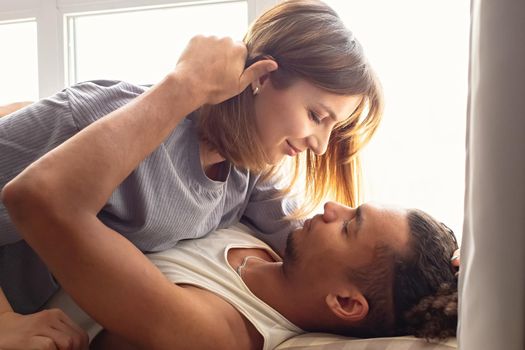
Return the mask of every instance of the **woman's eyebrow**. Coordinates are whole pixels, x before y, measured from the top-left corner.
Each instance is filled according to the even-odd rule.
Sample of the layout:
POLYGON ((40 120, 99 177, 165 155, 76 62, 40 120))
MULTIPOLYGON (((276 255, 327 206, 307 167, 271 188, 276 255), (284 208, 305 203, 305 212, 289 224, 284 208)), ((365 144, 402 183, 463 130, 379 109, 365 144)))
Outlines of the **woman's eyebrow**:
POLYGON ((339 122, 336 115, 331 108, 321 102, 319 102, 319 106, 321 107, 328 112, 329 116, 336 122, 339 122))

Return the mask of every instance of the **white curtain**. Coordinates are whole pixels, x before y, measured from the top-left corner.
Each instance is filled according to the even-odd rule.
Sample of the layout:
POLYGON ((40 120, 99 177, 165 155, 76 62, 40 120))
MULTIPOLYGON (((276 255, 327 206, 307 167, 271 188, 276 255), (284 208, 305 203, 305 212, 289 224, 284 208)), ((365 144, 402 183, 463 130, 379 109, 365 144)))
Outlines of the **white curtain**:
POLYGON ((471 52, 470 63, 469 110, 466 175, 465 222, 462 249, 462 261, 460 283, 460 309, 459 348, 463 350, 525 350, 525 0, 472 0, 471 52))

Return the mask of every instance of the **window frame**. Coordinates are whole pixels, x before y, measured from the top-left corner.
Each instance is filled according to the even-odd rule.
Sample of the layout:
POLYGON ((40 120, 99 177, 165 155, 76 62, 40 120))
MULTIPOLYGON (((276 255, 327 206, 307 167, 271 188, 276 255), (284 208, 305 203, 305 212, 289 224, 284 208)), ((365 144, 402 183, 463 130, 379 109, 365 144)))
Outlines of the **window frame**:
MULTIPOLYGON (((232 0, 96 0, 4 0, 0 12, 0 22, 7 22, 23 20, 35 20, 37 25, 38 82, 39 99, 53 94, 69 85, 68 68, 68 17, 80 14, 101 12, 134 10, 142 8, 151 8, 193 4, 197 3, 206 4, 228 2, 232 0)), ((250 23, 267 8, 277 3, 279 0, 247 0, 248 20, 250 23)))

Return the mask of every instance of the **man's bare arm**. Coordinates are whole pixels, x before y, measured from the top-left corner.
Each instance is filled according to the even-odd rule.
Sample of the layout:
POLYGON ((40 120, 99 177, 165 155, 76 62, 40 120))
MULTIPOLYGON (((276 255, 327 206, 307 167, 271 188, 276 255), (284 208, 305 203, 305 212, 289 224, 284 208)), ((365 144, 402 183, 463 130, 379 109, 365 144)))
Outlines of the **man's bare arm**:
POLYGON ((127 105, 100 119, 35 162, 2 189, 2 199, 17 229, 45 262, 61 283, 65 290, 92 316, 106 328, 132 342, 150 349, 159 349, 189 346, 188 338, 202 343, 199 347, 220 348, 233 339, 225 337, 225 331, 211 316, 214 310, 206 310, 204 305, 192 302, 192 295, 182 288, 173 285, 127 240, 101 223, 96 216, 113 191, 138 164, 159 145, 185 115, 206 103, 217 103, 242 91, 251 81, 277 67, 274 61, 261 61, 244 70, 246 48, 230 40, 200 37, 192 41, 181 57, 174 71, 161 82, 127 105))
POLYGON ((74 216, 50 213, 42 206, 40 214, 34 214, 33 210, 39 210, 35 204, 32 208, 30 224, 20 223, 26 220, 21 216, 13 218, 25 230, 38 230, 57 242, 52 249, 40 239, 29 239, 30 244, 40 253, 65 290, 70 293, 78 304, 109 331, 144 349, 183 349, 192 346, 199 348, 231 348, 233 337, 215 313, 197 300, 191 291, 177 286, 168 281, 152 263, 124 237, 103 225, 93 214, 78 213, 74 216))
POLYGON ((158 147, 184 117, 204 104, 211 104, 220 102, 243 91, 246 86, 258 77, 277 67, 275 62, 270 60, 262 60, 244 70, 246 51, 245 45, 227 39, 196 37, 190 43, 181 56, 174 70, 162 81, 129 103, 90 125, 31 165, 14 180, 19 183, 18 187, 31 185, 40 191, 42 184, 49 192, 61 194, 56 204, 76 205, 92 209, 100 210, 116 187, 136 168, 141 161, 158 147))
POLYGON ((31 104, 33 102, 28 101, 24 101, 22 102, 16 102, 5 105, 0 106, 0 118, 11 113, 16 111, 26 106, 31 104))

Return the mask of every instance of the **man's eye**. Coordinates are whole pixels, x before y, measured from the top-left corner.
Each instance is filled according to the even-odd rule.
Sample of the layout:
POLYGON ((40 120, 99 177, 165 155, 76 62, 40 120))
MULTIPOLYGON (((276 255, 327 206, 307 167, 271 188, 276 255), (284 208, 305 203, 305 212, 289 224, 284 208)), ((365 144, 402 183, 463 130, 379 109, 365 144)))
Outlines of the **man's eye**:
POLYGON ((312 111, 309 111, 309 118, 317 124, 320 124, 322 120, 322 119, 319 115, 312 111))
POLYGON ((343 225, 342 230, 344 234, 348 236, 348 226, 350 222, 349 220, 345 220, 343 223, 343 225))

